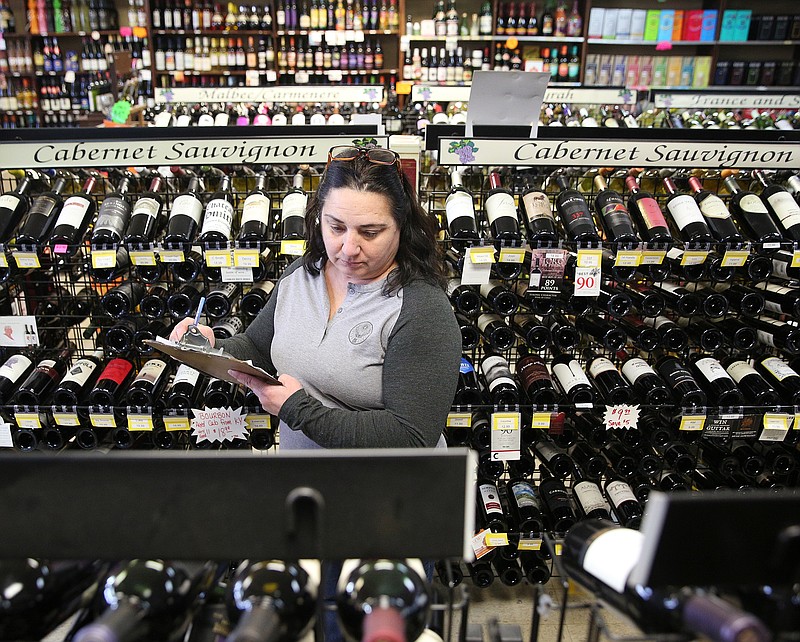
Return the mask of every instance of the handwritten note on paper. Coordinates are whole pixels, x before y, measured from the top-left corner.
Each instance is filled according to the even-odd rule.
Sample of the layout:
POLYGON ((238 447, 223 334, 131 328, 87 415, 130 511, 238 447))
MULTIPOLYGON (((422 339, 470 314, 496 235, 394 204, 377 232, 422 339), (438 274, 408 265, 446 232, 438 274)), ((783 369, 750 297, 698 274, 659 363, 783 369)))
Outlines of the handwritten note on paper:
POLYGON ((636 429, 639 416, 639 405, 634 405, 621 404, 613 406, 606 406, 604 417, 604 421, 606 428, 611 429, 617 428, 626 429, 636 429))
POLYGON ((192 435, 196 437, 198 442, 207 441, 212 443, 217 442, 232 441, 237 438, 247 439, 245 416, 242 412, 242 408, 233 409, 229 407, 203 410, 191 409, 194 416, 191 422, 192 435))

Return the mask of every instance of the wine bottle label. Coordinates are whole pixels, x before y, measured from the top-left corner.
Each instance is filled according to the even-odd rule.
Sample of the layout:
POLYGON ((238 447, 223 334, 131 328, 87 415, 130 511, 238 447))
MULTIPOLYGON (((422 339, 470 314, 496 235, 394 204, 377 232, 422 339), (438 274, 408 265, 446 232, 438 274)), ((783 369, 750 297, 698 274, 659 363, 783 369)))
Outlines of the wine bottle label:
POLYGON ((635 496, 630 486, 627 482, 620 480, 615 480, 605 485, 605 489, 609 499, 615 508, 628 501, 637 501, 635 496))
POLYGON ((63 225, 71 226, 76 229, 80 227, 88 209, 90 203, 84 196, 72 196, 66 200, 62 209, 56 221, 56 226, 63 225))
POLYGON ((747 376, 754 374, 760 377, 757 372, 751 365, 744 361, 734 361, 727 368, 727 372, 734 381, 738 383, 747 376))
POLYGON ((749 214, 759 214, 768 215, 768 210, 761 199, 757 195, 750 193, 743 195, 739 202, 739 206, 744 213, 749 214))
POLYGON ((634 384, 638 378, 644 375, 657 375, 653 369, 647 362, 640 358, 629 358, 625 363, 624 362, 621 368, 622 374, 629 383, 634 384))
POLYGON ((769 357, 761 361, 761 363, 777 380, 781 382, 790 377, 795 377, 799 375, 784 361, 776 357, 769 357))
POLYGON ((201 234, 215 232, 229 237, 233 221, 234 207, 230 202, 224 199, 212 199, 207 206, 201 234))
POLYGON ((788 270, 791 260, 790 256, 790 260, 786 261, 775 258, 774 257, 772 261, 773 271, 774 275, 780 278, 784 279, 788 279, 793 278, 788 275, 788 270))
POLYGON ((202 216, 203 209, 202 202, 197 198, 190 194, 183 194, 176 197, 172 205, 170 217, 181 215, 189 217, 199 226, 202 216))
POLYGON ((775 347, 774 339, 773 335, 762 330, 757 330, 756 334, 759 342, 763 344, 771 347, 775 347))
POLYGON ((612 371, 617 373, 617 370, 613 363, 608 359, 603 357, 598 357, 593 360, 589 366, 589 372, 592 377, 596 378, 604 372, 612 371))
POLYGON ((499 316, 495 314, 483 314, 478 317, 477 322, 478 327, 481 332, 485 332, 488 325, 493 322, 502 322, 499 316))
POLYGON ((282 219, 286 219, 292 217, 304 217, 306 212, 307 200, 307 194, 300 192, 294 192, 286 195, 283 200, 282 205, 282 219))
POLYGON ((533 221, 537 219, 553 219, 553 213, 550 201, 547 195, 542 192, 534 191, 524 194, 522 198, 525 212, 528 220, 533 221))
POLYGON ((172 386, 173 388, 179 384, 188 384, 194 388, 199 380, 201 372, 186 364, 181 364, 178 368, 174 377, 172 386))
POLYGON ((531 508, 540 509, 540 505, 533 485, 526 481, 519 481, 512 484, 511 488, 515 501, 520 508, 531 508))
POLYGON ((590 382, 581 368, 577 361, 573 359, 569 364, 559 363, 552 366, 552 371, 561 386, 567 393, 575 387, 581 385, 590 386, 590 382))
POLYGON ((51 196, 43 195, 39 195, 33 202, 30 209, 29 214, 35 214, 44 216, 48 216, 52 212, 56 205, 56 199, 51 196))
POLYGON ((72 382, 78 385, 79 387, 84 385, 92 374, 98 367, 97 363, 88 359, 79 359, 66 374, 61 383, 68 382, 72 382))
POLYGON ((789 228, 800 223, 800 207, 788 192, 784 191, 780 191, 769 195, 767 200, 779 218, 785 228, 789 228))
POLYGON ((269 215, 271 204, 270 198, 265 195, 256 193, 248 196, 245 201, 243 206, 241 222, 241 227, 247 223, 252 222, 260 222, 266 225, 268 224, 269 215))
POLYGON ((663 377, 671 387, 675 387, 685 382, 691 382, 694 386, 696 383, 690 372, 683 367, 676 359, 668 359, 661 364, 659 368, 663 377))
POLYGON ((561 454, 552 444, 546 441, 539 441, 534 444, 534 449, 543 461, 550 462, 555 457, 561 454))
POLYGON ((158 359, 150 359, 142 367, 135 380, 137 382, 142 382, 150 384, 155 384, 167 367, 167 363, 165 361, 158 359))
POLYGON ((475 216, 474 205, 472 197, 467 193, 462 191, 458 191, 448 196, 445 203, 445 210, 448 227, 452 226, 453 222, 458 218, 466 217, 474 220, 475 216))
POLYGON ((219 331, 226 335, 231 336, 243 331, 244 327, 243 321, 237 317, 228 317, 223 321, 213 326, 215 333, 219 331))
POLYGON ((667 208, 672 216, 678 228, 682 230, 692 223, 704 223, 703 216, 694 199, 686 193, 675 197, 667 202, 667 208))
POLYGON ((24 355, 19 354, 9 357, 0 368, 0 378, 5 378, 13 382, 16 382, 32 364, 32 361, 24 355))
POLYGON ((705 377, 710 382, 719 379, 726 379, 730 380, 730 377, 722 365, 716 359, 710 358, 705 358, 699 359, 694 363, 697 368, 705 377))
POLYGON ((13 211, 21 201, 19 197, 11 193, 0 196, 0 209, 7 209, 13 211))
POLYGON ((585 201, 580 195, 576 196, 570 196, 563 199, 560 203, 560 208, 569 228, 571 228, 576 224, 582 226, 588 222, 593 222, 585 201))
POLYGON ((93 235, 102 230, 115 233, 121 236, 127 223, 127 217, 130 212, 130 208, 128 204, 124 199, 117 197, 107 197, 103 201, 100 207, 97 219, 93 229, 93 235))
POLYGON ((480 484, 479 490, 486 514, 494 513, 502 515, 503 513, 502 507, 499 500, 499 494, 496 486, 492 484, 480 484))
POLYGON ((99 380, 109 380, 120 385, 121 385, 133 368, 133 364, 125 359, 120 358, 116 358, 111 360, 101 374, 99 380))
POLYGON ((497 356, 490 356, 483 360, 481 364, 481 369, 487 382, 489 390, 492 391, 500 385, 507 385, 516 386, 510 371, 508 363, 503 357, 497 356))
POLYGON ((725 204, 718 196, 711 194, 706 196, 699 204, 700 209, 704 216, 709 218, 722 219, 730 218, 730 213, 725 204))
POLYGON ((573 492, 584 513, 589 513, 595 510, 601 509, 605 509, 606 503, 604 498, 597 484, 585 480, 573 485, 573 492))
POLYGON ((474 372, 474 368, 470 361, 462 357, 461 360, 459 369, 460 373, 465 374, 472 372, 474 372))
POLYGON ((637 200, 636 202, 646 227, 649 229, 660 227, 668 227, 662 211, 655 199, 650 197, 645 197, 637 200))
POLYGON ((136 201, 133 210, 133 216, 140 215, 144 215, 155 219, 160 209, 160 204, 156 199, 149 197, 142 197, 136 201))
POLYGON ((497 192, 486 199, 485 204, 485 211, 490 224, 494 224, 500 217, 509 217, 516 220, 516 206, 512 195, 505 192, 497 192))
POLYGON ((525 383, 526 387, 537 381, 546 380, 550 382, 551 378, 544 361, 535 357, 529 357, 517 363, 517 371, 522 379, 525 383))

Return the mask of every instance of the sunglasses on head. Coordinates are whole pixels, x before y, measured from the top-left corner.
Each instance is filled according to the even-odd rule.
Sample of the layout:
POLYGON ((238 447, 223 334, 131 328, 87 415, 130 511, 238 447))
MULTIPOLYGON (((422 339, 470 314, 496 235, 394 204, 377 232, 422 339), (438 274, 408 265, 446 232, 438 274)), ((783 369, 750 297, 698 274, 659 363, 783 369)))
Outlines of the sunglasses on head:
POLYGON ((353 161, 362 156, 366 158, 368 162, 379 165, 383 165, 387 166, 396 165, 400 173, 399 155, 394 151, 378 147, 340 146, 335 146, 328 151, 328 166, 334 161, 353 161))

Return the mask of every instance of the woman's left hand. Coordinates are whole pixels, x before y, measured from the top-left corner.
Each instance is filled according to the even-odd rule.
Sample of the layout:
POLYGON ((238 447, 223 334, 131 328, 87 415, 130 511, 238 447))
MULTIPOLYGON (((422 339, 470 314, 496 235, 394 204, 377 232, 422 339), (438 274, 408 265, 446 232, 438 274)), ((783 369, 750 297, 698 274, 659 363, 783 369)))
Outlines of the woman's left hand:
POLYGON ((289 375, 283 373, 278 378, 282 385, 267 384, 258 378, 239 371, 229 370, 228 373, 240 383, 252 390, 257 396, 263 408, 269 413, 277 416, 284 402, 293 394, 302 388, 301 382, 289 375))

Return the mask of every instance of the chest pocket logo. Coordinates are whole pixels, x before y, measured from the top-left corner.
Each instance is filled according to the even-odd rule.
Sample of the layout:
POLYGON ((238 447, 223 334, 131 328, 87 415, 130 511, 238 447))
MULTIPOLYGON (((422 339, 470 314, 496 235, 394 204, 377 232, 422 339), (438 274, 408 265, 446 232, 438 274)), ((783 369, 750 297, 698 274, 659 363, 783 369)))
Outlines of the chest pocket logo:
POLYGON ((352 328, 349 334, 349 340, 354 346, 362 343, 372 334, 373 326, 371 322, 366 321, 358 324, 352 328))

